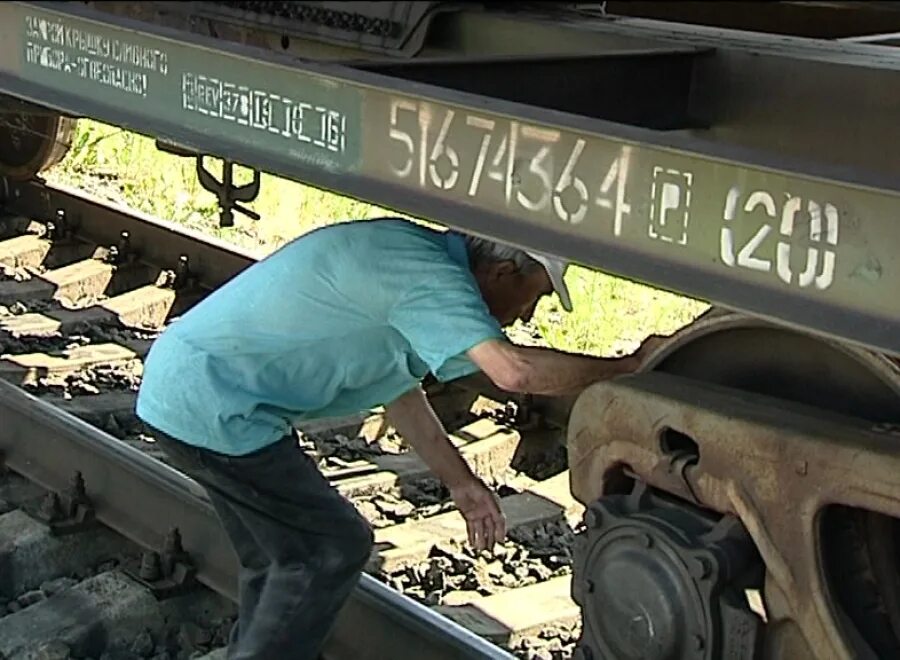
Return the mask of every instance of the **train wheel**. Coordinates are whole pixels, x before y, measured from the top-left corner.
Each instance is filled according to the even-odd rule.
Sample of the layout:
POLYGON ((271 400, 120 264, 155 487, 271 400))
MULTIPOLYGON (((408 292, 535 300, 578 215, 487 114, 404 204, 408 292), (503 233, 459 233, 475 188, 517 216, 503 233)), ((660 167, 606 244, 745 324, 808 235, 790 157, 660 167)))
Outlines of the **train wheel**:
MULTIPOLYGON (((705 316, 675 336, 669 345, 658 353, 647 369, 784 399, 881 423, 896 423, 900 418, 900 370, 895 362, 883 356, 766 324, 737 314, 718 311, 705 316)), ((819 552, 833 611, 837 611, 848 636, 868 646, 874 658, 900 657, 900 521, 882 514, 833 505, 823 511, 818 531, 819 552)), ((597 552, 598 534, 591 531, 592 510, 603 510, 612 495, 602 497, 589 511, 580 560, 576 555, 576 584, 602 573, 603 568, 585 562, 607 561, 613 554, 597 552)), ((676 565, 690 566, 693 555, 704 550, 701 536, 695 534, 664 560, 641 558, 660 574, 662 566, 674 576, 676 565)), ((719 607, 713 595, 706 603, 696 600, 700 592, 686 575, 679 584, 690 585, 691 599, 665 604, 666 612, 682 616, 719 607)), ((692 638, 673 636, 675 653, 635 657, 696 658, 713 657, 683 641, 692 638)), ((662 508, 633 508, 627 513, 644 525, 650 517, 658 527, 662 508)), ((584 608, 584 617, 604 618, 614 611, 610 608, 584 608)), ((585 631, 610 629, 610 622, 585 622, 585 631)), ((608 648, 602 640, 587 640, 586 648, 608 648)), ((620 621, 611 628, 621 631, 628 622, 620 621)), ((732 641, 720 638, 719 645, 732 641)), ((679 532, 691 534, 687 527, 679 532)))
POLYGON ((76 123, 75 119, 62 116, 56 112, 4 96, 0 101, 0 175, 15 180, 27 180, 59 162, 65 155, 70 147, 76 123))

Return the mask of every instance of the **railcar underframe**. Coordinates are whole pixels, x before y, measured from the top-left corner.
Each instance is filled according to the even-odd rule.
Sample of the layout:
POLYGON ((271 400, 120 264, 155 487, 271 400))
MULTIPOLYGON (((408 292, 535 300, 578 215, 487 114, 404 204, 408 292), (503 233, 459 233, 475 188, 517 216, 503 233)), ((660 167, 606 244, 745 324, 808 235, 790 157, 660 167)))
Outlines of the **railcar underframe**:
MULTIPOLYGON (((151 136, 178 154, 208 154, 458 228, 570 257, 583 265, 708 301, 713 310, 671 338, 642 373, 590 387, 574 402, 532 400, 534 411, 565 424, 573 493, 588 507, 578 552, 573 594, 583 611, 582 658, 884 658, 900 655, 900 451, 900 299, 899 158, 900 8, 893 2, 654 3, 236 2, 11 2, 0 4, 0 193, 8 197, 64 153, 73 117, 91 117, 151 136), (762 607, 751 608, 746 593, 761 593, 762 607)), ((222 221, 233 222, 233 204, 252 197, 225 186, 222 221)))

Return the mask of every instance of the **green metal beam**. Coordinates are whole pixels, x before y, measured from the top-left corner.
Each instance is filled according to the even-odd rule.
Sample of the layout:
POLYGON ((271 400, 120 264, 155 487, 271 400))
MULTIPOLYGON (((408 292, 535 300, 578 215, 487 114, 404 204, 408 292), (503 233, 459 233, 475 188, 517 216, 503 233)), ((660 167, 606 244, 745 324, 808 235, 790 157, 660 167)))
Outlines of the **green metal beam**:
POLYGON ((106 121, 408 213, 522 245, 566 255, 589 266, 881 350, 900 354, 900 299, 895 290, 900 268, 900 232, 894 219, 900 212, 897 182, 880 183, 825 167, 787 165, 780 159, 692 139, 421 84, 336 65, 314 64, 88 12, 74 3, 4 3, 0 5, 0 91, 65 111, 106 121))

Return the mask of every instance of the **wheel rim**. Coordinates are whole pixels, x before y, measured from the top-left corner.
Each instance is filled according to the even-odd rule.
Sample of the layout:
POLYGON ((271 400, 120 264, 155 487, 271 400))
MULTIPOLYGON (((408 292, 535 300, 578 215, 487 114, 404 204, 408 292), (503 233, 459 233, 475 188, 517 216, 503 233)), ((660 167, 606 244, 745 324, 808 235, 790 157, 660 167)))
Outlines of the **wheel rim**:
MULTIPOLYGON (((900 421, 900 368, 895 360, 867 351, 796 332, 736 314, 714 310, 680 333, 647 363, 645 370, 662 372, 814 406, 876 422, 900 421)), ((818 540, 834 608, 841 608, 878 657, 896 657, 900 652, 900 559, 896 550, 900 545, 900 521, 881 514, 844 507, 829 507, 819 528, 818 540)))

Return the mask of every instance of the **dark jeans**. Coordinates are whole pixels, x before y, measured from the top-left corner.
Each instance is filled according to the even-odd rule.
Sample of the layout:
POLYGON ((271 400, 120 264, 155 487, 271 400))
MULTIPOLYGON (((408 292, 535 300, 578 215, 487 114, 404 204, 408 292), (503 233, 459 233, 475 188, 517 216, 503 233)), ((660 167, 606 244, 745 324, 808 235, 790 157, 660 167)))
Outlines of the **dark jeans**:
POLYGON ((272 445, 246 456, 234 457, 187 445, 154 430, 160 446, 175 466, 203 485, 240 559, 238 620, 229 643, 228 658, 235 660, 316 659, 338 612, 355 586, 370 553, 374 539, 369 524, 357 511, 322 475, 312 459, 297 447, 296 436, 286 436, 272 445))

